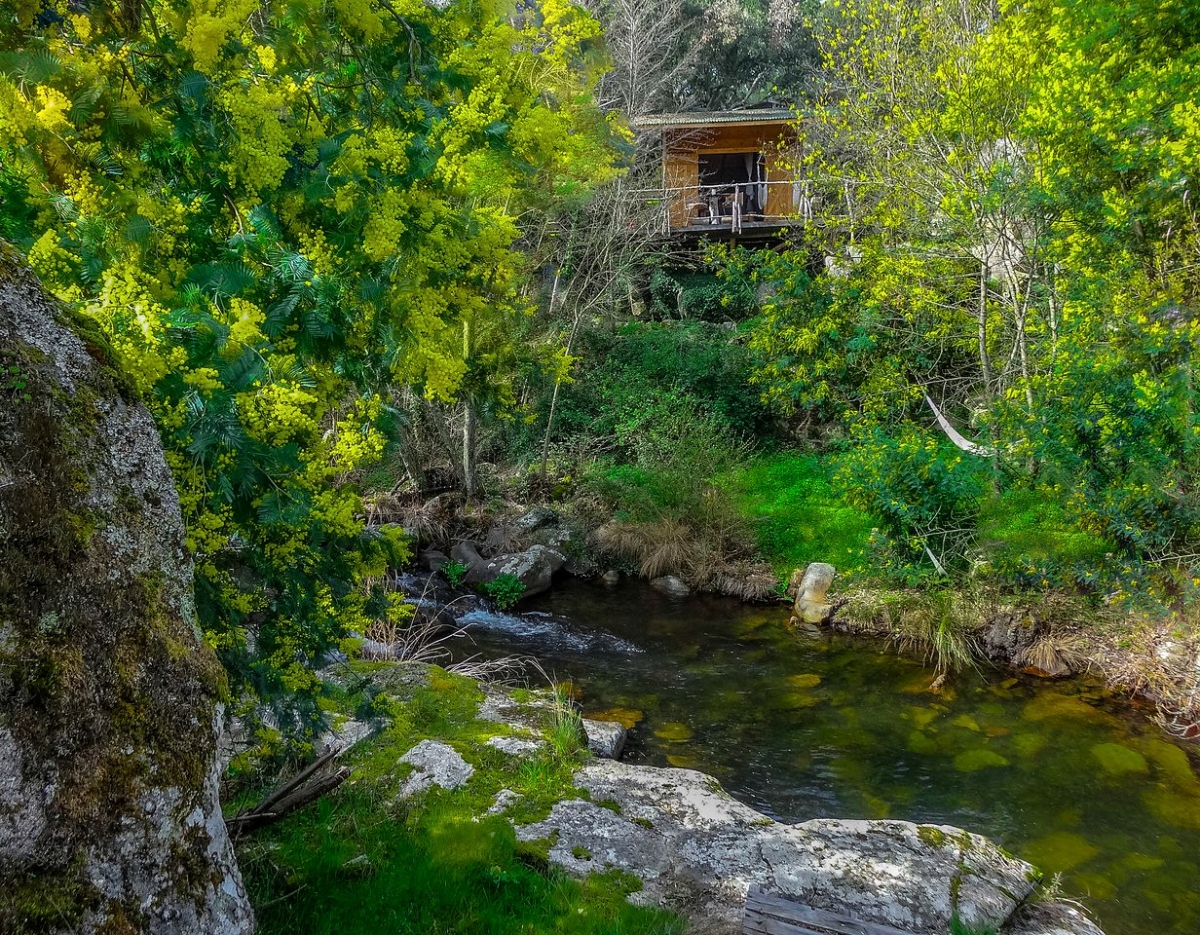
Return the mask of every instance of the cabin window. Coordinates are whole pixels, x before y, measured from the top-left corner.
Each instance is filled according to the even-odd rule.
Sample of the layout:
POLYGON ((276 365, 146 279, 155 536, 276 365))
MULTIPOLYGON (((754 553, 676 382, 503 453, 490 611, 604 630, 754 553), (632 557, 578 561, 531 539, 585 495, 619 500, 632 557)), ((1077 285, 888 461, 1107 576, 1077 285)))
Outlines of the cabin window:
POLYGON ((703 189, 722 195, 738 193, 743 200, 745 213, 759 215, 764 213, 766 198, 766 169, 764 155, 758 152, 738 152, 734 153, 702 153, 698 155, 698 166, 699 184, 703 189))

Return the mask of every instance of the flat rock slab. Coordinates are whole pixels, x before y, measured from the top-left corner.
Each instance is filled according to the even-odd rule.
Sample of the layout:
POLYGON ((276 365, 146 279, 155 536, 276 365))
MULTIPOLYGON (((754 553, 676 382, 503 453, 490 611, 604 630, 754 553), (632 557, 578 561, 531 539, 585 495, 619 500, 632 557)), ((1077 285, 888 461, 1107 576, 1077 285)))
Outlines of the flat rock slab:
POLYGON ((479 719, 505 725, 517 732, 539 737, 549 724, 556 706, 554 700, 546 693, 534 693, 526 701, 517 702, 511 694, 495 685, 480 685, 485 695, 476 715, 479 719))
POLYGON ((447 744, 429 740, 423 740, 401 757, 399 762, 412 765, 414 769, 401 788, 398 797, 407 798, 425 791, 434 786, 449 790, 457 789, 465 784, 474 774, 474 768, 455 750, 447 744))
POLYGON ((517 828, 518 837, 526 841, 557 837, 550 851, 551 861, 580 875, 613 866, 642 878, 647 898, 692 916, 700 931, 737 931, 748 887, 752 883, 807 905, 924 935, 945 935, 955 914, 967 927, 999 928, 1034 889, 1035 870, 1028 864, 1007 856, 986 839, 949 826, 923 826, 901 821, 814 820, 793 826, 776 822, 729 796, 712 777, 692 770, 649 768, 602 760, 586 764, 577 775, 577 782, 593 799, 559 802, 545 821, 517 828), (619 813, 592 803, 615 800, 619 813))
POLYGON ((530 755, 540 750, 546 745, 542 741, 527 738, 508 736, 496 736, 488 739, 485 744, 511 756, 518 757, 530 755))

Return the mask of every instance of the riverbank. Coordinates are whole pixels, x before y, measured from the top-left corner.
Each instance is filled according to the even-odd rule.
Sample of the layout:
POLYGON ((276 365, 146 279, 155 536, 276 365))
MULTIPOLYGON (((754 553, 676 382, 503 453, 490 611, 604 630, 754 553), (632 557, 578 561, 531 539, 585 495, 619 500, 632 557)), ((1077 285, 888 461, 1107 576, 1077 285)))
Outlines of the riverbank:
POLYGON ((1096 933, 1063 905, 1013 915, 1035 891, 1036 870, 981 839, 952 828, 893 821, 779 823, 733 799, 703 773, 589 760, 571 708, 546 693, 500 690, 421 664, 345 663, 325 671, 340 710, 342 735, 359 736, 348 715, 370 711, 374 731, 342 755, 353 777, 319 804, 239 841, 239 854, 262 932, 509 931, 632 932, 737 931, 739 907, 749 884, 924 933, 947 932, 954 917, 980 931, 989 926, 1024 935, 1055 932, 1037 919, 1074 919, 1066 933, 1096 933))
POLYGON ((700 543, 704 561, 696 560, 686 526, 629 523, 594 501, 528 504, 500 500, 469 507, 452 495, 410 504, 394 503, 376 518, 399 521, 424 545, 421 563, 427 572, 457 564, 468 583, 483 584, 483 578, 467 578, 470 569, 496 561, 496 571, 510 561, 528 586, 515 596, 519 600, 549 588, 553 576, 617 581, 656 578, 679 597, 695 591, 768 602, 795 598, 790 562, 830 561, 838 570, 829 598, 841 606, 828 623, 845 631, 880 637, 926 657, 937 674, 949 669, 992 663, 1036 677, 1057 678, 1084 673, 1101 676, 1112 689, 1155 703, 1162 728, 1179 740, 1200 740, 1200 622, 1183 612, 1138 612, 1121 603, 1090 599, 1051 587, 1018 591, 981 579, 952 584, 935 581, 921 587, 898 587, 863 566, 870 533, 868 518, 839 501, 810 458, 799 470, 787 458, 764 462, 750 480, 745 474, 730 480, 745 514, 756 517, 759 555, 721 563, 712 559, 710 547, 700 543), (527 548, 546 547, 562 556, 551 563, 518 558, 527 548))

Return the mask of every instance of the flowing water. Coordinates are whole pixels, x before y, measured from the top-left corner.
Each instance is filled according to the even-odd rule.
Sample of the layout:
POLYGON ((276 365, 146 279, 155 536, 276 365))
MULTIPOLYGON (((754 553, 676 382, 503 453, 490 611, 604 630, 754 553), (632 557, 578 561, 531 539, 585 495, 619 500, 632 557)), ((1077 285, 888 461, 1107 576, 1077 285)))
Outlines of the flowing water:
POLYGON ((1141 711, 1107 694, 1099 683, 1081 680, 1053 684, 993 670, 952 676, 938 693, 930 691, 932 670, 882 643, 821 632, 797 633, 786 628, 787 608, 749 606, 713 597, 673 601, 636 582, 615 587, 569 582, 531 601, 519 616, 476 611, 465 620, 483 652, 526 652, 537 656, 550 674, 575 684, 586 714, 625 722, 631 729, 626 761, 700 769, 716 776, 733 795, 777 819, 793 822, 815 817, 886 817, 957 825, 988 836, 1049 874, 1061 873, 1064 893, 1084 900, 1109 935, 1198 935, 1200 926, 1200 759, 1168 739, 1141 711))

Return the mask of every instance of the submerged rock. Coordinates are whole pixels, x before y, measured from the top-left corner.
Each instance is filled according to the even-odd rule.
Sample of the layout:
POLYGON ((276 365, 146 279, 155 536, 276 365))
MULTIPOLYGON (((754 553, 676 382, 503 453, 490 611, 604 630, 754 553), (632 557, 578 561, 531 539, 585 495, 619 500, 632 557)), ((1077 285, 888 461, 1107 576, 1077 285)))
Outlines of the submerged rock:
POLYGON ((672 575, 668 575, 652 579, 650 583, 651 587, 669 596, 682 598, 691 594, 691 589, 682 579, 672 575))
POLYGON ((800 902, 923 935, 944 935, 956 915, 963 924, 980 929, 1001 926, 1034 889, 1035 871, 1030 865, 1007 856, 985 839, 953 827, 917 825, 900 821, 852 821, 821 819, 794 825, 777 823, 726 794, 713 778, 692 770, 637 767, 610 761, 594 761, 581 769, 576 780, 593 801, 575 800, 558 803, 544 822, 516 828, 521 840, 551 839, 550 858, 555 863, 578 874, 613 866, 643 879, 646 898, 689 914, 703 930, 736 931, 748 886, 753 883, 800 902), (593 804, 599 801, 616 802, 619 812, 593 804))
POLYGON ((50 300, 9 249, 0 244, 0 367, 20 377, 20 391, 0 386, 0 932, 244 934, 253 930, 253 919, 218 802, 222 672, 196 631, 191 562, 174 485, 153 420, 112 366, 103 337, 50 300))

